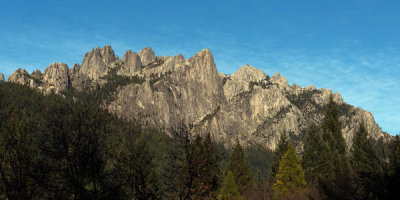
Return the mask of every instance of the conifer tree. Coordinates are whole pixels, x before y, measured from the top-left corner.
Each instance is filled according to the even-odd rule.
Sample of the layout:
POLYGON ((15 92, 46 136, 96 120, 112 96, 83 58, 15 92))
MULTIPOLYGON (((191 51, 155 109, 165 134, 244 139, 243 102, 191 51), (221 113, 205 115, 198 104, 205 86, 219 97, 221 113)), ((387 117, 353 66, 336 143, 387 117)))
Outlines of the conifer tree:
POLYGON ((283 198, 293 192, 303 189, 306 185, 305 176, 302 168, 300 160, 296 154, 295 149, 290 143, 288 146, 288 151, 284 155, 279 165, 279 170, 276 176, 276 180, 274 186, 275 195, 278 199, 283 198))
POLYGON ((357 190, 357 196, 363 199, 367 199, 365 198, 371 197, 374 186, 375 179, 376 175, 381 172, 374 152, 371 144, 367 137, 368 133, 363 123, 361 123, 353 139, 352 152, 352 166, 354 171, 357 190))
POLYGON ((213 198, 215 194, 219 187, 218 180, 220 174, 220 170, 218 164, 218 153, 217 149, 213 143, 209 133, 205 138, 197 137, 194 142, 193 146, 193 150, 194 156, 193 164, 197 178, 195 179, 193 184, 196 186, 193 189, 194 198, 196 199, 213 198))
POLYGON ((238 186, 236 185, 234 176, 232 172, 228 169, 227 174, 224 179, 224 181, 223 185, 218 194, 217 199, 220 200, 235 200, 240 199, 240 194, 238 188, 238 186))
POLYGON ((318 128, 315 124, 311 124, 308 128, 304 143, 304 151, 302 163, 303 163, 303 167, 305 171, 307 182, 313 182, 314 184, 318 184, 319 180, 329 176, 329 173, 333 170, 333 166, 331 160, 329 147, 327 143, 323 140, 322 135, 318 128))
POLYGON ((399 191, 400 185, 400 138, 398 134, 394 139, 393 143, 392 152, 390 158, 390 197, 394 199, 398 198, 400 195, 400 189, 399 191))
POLYGON ((288 139, 287 135, 285 131, 283 131, 280 137, 280 139, 278 143, 278 146, 273 155, 272 168, 272 177, 275 177, 279 169, 279 164, 281 160, 281 157, 287 152, 288 146, 288 139))
POLYGON ((252 178, 252 174, 247 160, 246 160, 242 146, 241 146, 238 141, 233 151, 231 156, 230 161, 228 168, 233 174, 235 178, 235 181, 238 187, 240 194, 243 194, 247 189, 249 185, 252 178))
POLYGON ((392 174, 395 175, 399 176, 400 174, 400 138, 398 134, 397 136, 395 136, 393 143, 393 149, 392 153, 390 157, 391 171, 392 174))
POLYGON ((333 167, 333 171, 329 172, 330 176, 326 177, 326 180, 323 181, 322 186, 329 197, 330 196, 336 198, 345 199, 351 195, 352 189, 352 183, 350 177, 351 172, 350 165, 347 155, 346 147, 346 143, 343 137, 341 129, 341 124, 339 120, 339 112, 338 105, 334 102, 332 94, 330 97, 329 102, 327 108, 324 114, 324 119, 322 124, 323 136, 324 139, 328 144, 330 150, 329 154, 333 167))

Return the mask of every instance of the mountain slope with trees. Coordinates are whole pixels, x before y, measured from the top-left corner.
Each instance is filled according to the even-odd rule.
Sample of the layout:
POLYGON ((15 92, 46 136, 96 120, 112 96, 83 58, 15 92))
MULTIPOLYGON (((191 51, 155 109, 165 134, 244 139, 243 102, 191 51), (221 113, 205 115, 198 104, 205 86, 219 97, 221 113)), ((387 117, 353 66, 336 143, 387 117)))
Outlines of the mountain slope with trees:
POLYGON ((354 135, 362 121, 368 132, 369 137, 380 143, 388 143, 393 137, 382 131, 375 121, 371 113, 360 108, 356 108, 344 102, 340 95, 329 90, 312 87, 301 87, 295 84, 289 85, 285 77, 277 73, 270 77, 260 70, 248 65, 244 66, 231 75, 218 73, 212 54, 208 49, 204 49, 192 57, 185 59, 182 55, 174 56, 156 56, 152 49, 146 47, 137 53, 128 50, 122 59, 115 55, 110 45, 103 48, 93 49, 85 55, 81 64, 76 64, 71 68, 62 63, 54 63, 47 67, 43 73, 37 70, 31 74, 20 68, 8 77, 8 81, 28 85, 45 94, 54 93, 58 94, 71 93, 77 98, 81 98, 83 93, 88 95, 100 102, 102 108, 129 121, 168 130, 179 125, 182 120, 188 125, 192 124, 192 130, 204 137, 209 132, 211 137, 217 141, 234 145, 238 139, 242 145, 249 146, 255 144, 276 150, 281 133, 286 132, 289 137, 298 139, 293 144, 301 150, 304 137, 309 122, 321 123, 331 94, 338 105, 340 128, 347 146, 351 146, 354 135))

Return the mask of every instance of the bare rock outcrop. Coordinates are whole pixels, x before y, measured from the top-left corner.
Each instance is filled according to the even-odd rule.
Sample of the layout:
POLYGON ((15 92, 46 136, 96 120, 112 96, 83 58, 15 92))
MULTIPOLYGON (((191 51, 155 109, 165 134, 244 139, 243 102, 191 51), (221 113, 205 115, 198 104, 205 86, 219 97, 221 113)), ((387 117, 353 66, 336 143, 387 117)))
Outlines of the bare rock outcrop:
POLYGON ((133 52, 130 50, 128 50, 123 57, 122 62, 123 63, 121 67, 118 71, 117 73, 121 75, 130 76, 136 75, 141 73, 142 64, 141 59, 137 53, 133 52))
POLYGON ((262 71, 249 65, 245 65, 232 75, 218 73, 212 54, 207 48, 186 60, 182 55, 157 57, 151 48, 144 48, 138 53, 128 50, 120 61, 109 45, 101 49, 97 47, 85 55, 81 66, 76 64, 70 70, 66 64, 55 63, 47 67, 43 75, 38 70, 30 75, 24 70, 20 69, 9 76, 8 80, 36 88, 46 94, 53 92, 58 93, 72 87, 75 91, 95 90, 102 90, 103 86, 109 81, 113 84, 124 83, 115 86, 115 91, 111 91, 101 107, 123 118, 152 126, 168 129, 175 126, 182 121, 193 124, 193 131, 199 134, 210 133, 214 139, 227 145, 233 144, 238 140, 244 145, 259 144, 274 150, 282 133, 287 132, 294 141, 301 151, 304 130, 310 122, 319 124, 323 121, 325 109, 331 95, 338 104, 343 135, 349 147, 360 123, 364 122, 369 133, 370 138, 388 143, 393 137, 382 131, 374 119, 371 113, 360 108, 356 108, 346 103, 339 93, 334 93, 329 89, 318 89, 314 86, 302 87, 296 84, 290 85, 284 76, 276 73, 271 78, 262 71))
POLYGON ((154 52, 151 48, 147 47, 145 48, 144 48, 139 52, 139 56, 142 64, 144 66, 146 66, 152 63, 156 60, 156 57, 154 52))
POLYGON ((276 84, 284 88, 287 88, 289 86, 286 77, 282 76, 278 73, 275 73, 273 77, 271 77, 271 82, 276 84))
POLYGON ((29 74, 26 70, 20 68, 17 70, 8 77, 8 81, 11 82, 18 83, 23 85, 27 85, 31 87, 32 88, 37 88, 40 83, 40 81, 35 79, 30 75, 29 74))
POLYGON ((80 70, 81 75, 86 75, 89 79, 97 81, 103 76, 107 74, 110 68, 111 63, 115 61, 117 59, 111 47, 112 46, 105 46, 105 47, 101 49, 98 46, 96 49, 92 49, 90 52, 85 55, 80 70))
POLYGON ((5 80, 3 73, 0 73, 0 82, 4 82, 5 80))
POLYGON ((233 74, 232 74, 231 78, 237 80, 242 80, 248 82, 260 82, 267 79, 267 76, 263 71, 256 68, 247 64, 248 65, 242 66, 244 67, 239 68, 239 70, 233 74))
POLYGON ((34 71, 33 71, 31 75, 33 78, 39 79, 39 80, 43 78, 43 75, 39 69, 38 69, 34 71))
POLYGON ((45 83, 44 87, 45 89, 45 93, 48 94, 53 92, 58 94, 62 91, 67 89, 68 88, 70 84, 69 71, 67 64, 63 63, 53 63, 45 69, 43 79, 43 83, 45 83))

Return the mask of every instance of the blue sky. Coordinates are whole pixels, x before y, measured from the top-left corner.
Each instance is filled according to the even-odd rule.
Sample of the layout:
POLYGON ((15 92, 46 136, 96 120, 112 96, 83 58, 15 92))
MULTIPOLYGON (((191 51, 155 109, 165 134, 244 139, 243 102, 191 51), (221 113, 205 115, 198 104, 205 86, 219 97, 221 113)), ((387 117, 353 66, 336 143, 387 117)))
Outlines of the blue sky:
POLYGON ((370 110, 383 130, 395 135, 400 133, 400 0, 322 0, 226 1, 191 0, 181 1, 64 1, 15 1, 0 1, 0 71, 8 76, 20 66, 30 71, 44 68, 54 62, 64 62, 71 66, 75 63, 81 63, 84 53, 97 46, 111 45, 121 58, 126 50, 138 51, 144 47, 149 46, 159 55, 171 55, 182 54, 186 57, 190 57, 202 49, 209 48, 212 52, 219 72, 232 73, 245 64, 256 66, 270 75, 278 72, 287 77, 288 81, 302 86, 315 85, 319 88, 331 88, 341 94, 346 102, 370 110))

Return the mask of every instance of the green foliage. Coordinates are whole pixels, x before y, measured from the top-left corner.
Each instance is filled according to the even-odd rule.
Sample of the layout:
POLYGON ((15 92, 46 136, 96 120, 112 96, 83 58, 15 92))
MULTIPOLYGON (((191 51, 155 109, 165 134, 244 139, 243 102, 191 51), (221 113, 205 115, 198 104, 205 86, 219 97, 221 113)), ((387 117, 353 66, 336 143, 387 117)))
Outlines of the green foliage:
POLYGON ((278 172, 279 168, 279 164, 283 155, 287 152, 288 148, 289 141, 286 132, 282 132, 280 139, 278 143, 277 149, 275 151, 273 155, 272 168, 272 177, 275 177, 278 172))
POLYGON ((400 138, 398 134, 397 136, 395 136, 393 143, 393 148, 392 153, 390 157, 391 165, 390 164, 391 169, 391 173, 395 175, 395 176, 399 176, 400 174, 400 138))
POLYGON ((374 162, 375 158, 373 149, 371 144, 367 137, 368 133, 363 123, 362 123, 354 136, 353 140, 352 151, 352 165, 355 170, 359 173, 361 172, 364 173, 371 173, 375 171, 376 166, 374 162))
POLYGON ((232 172, 228 169, 227 174, 224 179, 224 181, 222 187, 219 192, 217 198, 219 200, 236 200, 241 199, 240 193, 239 192, 238 187, 235 182, 235 178, 232 172))
POLYGON ((328 144, 324 141, 321 133, 318 128, 315 124, 311 124, 308 128, 304 142, 304 152, 302 160, 303 167, 305 171, 307 182, 318 183, 319 180, 330 176, 330 172, 334 169, 331 160, 330 150, 328 144))
MULTIPOLYGON (((161 131, 122 120, 99 108, 107 101, 111 101, 117 88, 128 84, 143 83, 144 79, 120 77, 113 71, 105 77, 109 82, 102 87, 81 93, 70 90, 63 97, 53 94, 45 96, 26 86, 5 82, 0 85, 0 199, 172 199, 236 199, 245 197, 251 199, 272 198, 271 174, 277 173, 276 191, 287 191, 280 188, 305 187, 299 168, 299 161, 293 147, 289 147, 287 134, 282 134, 278 147, 274 153, 260 146, 249 146, 244 150, 238 143, 232 151, 225 149, 222 143, 217 145, 211 140, 211 136, 201 137, 194 133, 191 125, 171 132, 172 138, 161 131), (223 180, 220 172, 221 167, 228 169, 223 180), (286 184, 287 180, 296 180, 296 184, 286 184), (291 156, 286 156, 291 150, 291 156)), ((396 137, 391 146, 385 145, 384 140, 376 141, 368 141, 365 127, 361 127, 355 135, 352 150, 352 174, 349 166, 346 144, 340 131, 339 117, 341 108, 336 105, 331 98, 325 113, 325 118, 320 127, 312 125, 308 128, 304 142, 303 165, 308 184, 306 192, 316 188, 322 193, 315 196, 330 199, 396 199, 400 185, 400 139, 396 137), (353 182, 358 186, 354 193, 353 182)), ((302 198, 306 193, 294 193, 286 198, 302 198)), ((210 120, 215 113, 206 116, 204 120, 210 120)))
POLYGON ((304 189, 306 185, 305 177, 304 173, 302 169, 300 160, 296 154, 294 146, 289 143, 287 152, 284 155, 279 165, 279 170, 276 176, 276 180, 274 186, 274 190, 277 198, 279 199, 289 195, 289 193, 299 190, 304 189))
POLYGON ((173 130, 173 138, 175 139, 176 143, 172 145, 168 148, 168 169, 167 178, 170 182, 170 188, 171 196, 168 198, 177 199, 197 199, 214 198, 219 187, 218 182, 220 174, 220 170, 218 164, 218 151, 215 145, 212 143, 210 135, 208 135, 204 138, 198 136, 194 137, 191 132, 191 128, 182 123, 176 130, 173 130))
POLYGON ((232 172, 235 178, 235 183, 237 184, 240 194, 242 194, 246 191, 249 186, 250 182, 252 179, 252 173, 249 166, 247 159, 245 158, 244 151, 241 145, 240 145, 238 141, 234 148, 230 158, 230 162, 228 166, 228 170, 232 172))
POLYGON ((339 120, 339 114, 338 105, 334 102, 332 94, 324 114, 324 119, 322 123, 323 137, 327 143, 330 151, 328 155, 330 156, 333 167, 328 177, 323 180, 320 183, 327 194, 330 196, 337 198, 345 199, 350 197, 353 189, 353 183, 348 179, 351 175, 350 163, 347 156, 346 143, 343 137, 341 130, 341 124, 339 120))
POLYGON ((136 197, 139 199, 155 199, 160 190, 159 185, 159 181, 156 171, 157 168, 154 163, 155 153, 148 141, 151 141, 151 136, 146 132, 139 129, 130 129, 127 134, 123 135, 122 140, 118 147, 114 148, 113 154, 115 157, 115 174, 117 172, 116 181, 121 184, 124 191, 127 191, 125 195, 129 197, 131 196, 136 197))
MULTIPOLYGON (((160 177, 160 170, 153 165, 164 166, 160 164, 161 157, 154 157, 163 153, 152 151, 156 149, 163 150, 163 144, 153 138, 143 139, 147 135, 139 128, 117 119, 106 112, 98 108, 96 104, 91 104, 75 101, 71 98, 54 95, 44 96, 25 86, 9 83, 0 84, 0 139, 0 197, 12 199, 108 199, 157 198, 162 195, 162 186, 167 184, 160 181, 154 177, 160 177)), ((165 134, 151 131, 159 135, 165 134)))
POLYGON ((272 167, 272 162, 273 152, 270 150, 260 145, 252 145, 245 148, 245 152, 247 156, 250 168, 253 173, 254 180, 261 184, 265 183, 268 180, 272 173, 271 169, 272 167))
POLYGON ((352 165, 354 172, 355 177, 354 178, 355 183, 356 187, 357 196, 361 199, 365 199, 369 198, 373 196, 374 187, 376 180, 375 180, 378 174, 382 173, 382 170, 379 165, 377 158, 370 142, 367 137, 368 133, 363 123, 361 123, 359 128, 356 133, 353 139, 352 152, 352 165))
POLYGON ((394 139, 392 147, 392 152, 390 156, 390 166, 389 170, 390 186, 390 198, 396 199, 395 198, 400 196, 400 190, 399 192, 400 184, 400 138, 398 134, 394 139))
POLYGON ((35 160, 37 149, 34 149, 34 137, 32 120, 30 120, 29 113, 23 112, 18 114, 14 107, 12 107, 3 113, 4 118, 1 119, 0 140, 0 172, 2 183, 0 189, 4 189, 9 199, 30 199, 36 197, 36 189, 38 185, 34 183, 34 174, 38 163, 35 162, 35 160))

